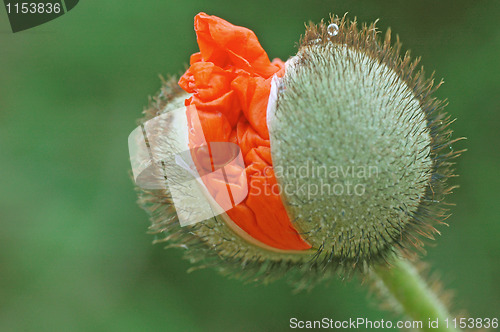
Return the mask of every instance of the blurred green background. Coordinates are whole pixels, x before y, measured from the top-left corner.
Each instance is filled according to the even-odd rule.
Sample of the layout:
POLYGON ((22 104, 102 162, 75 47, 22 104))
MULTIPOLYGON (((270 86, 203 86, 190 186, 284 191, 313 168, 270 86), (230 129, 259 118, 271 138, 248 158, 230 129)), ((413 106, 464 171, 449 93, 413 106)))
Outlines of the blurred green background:
POLYGON ((446 288, 456 290, 455 309, 466 309, 472 317, 500 317, 500 225, 499 182, 500 82, 500 1, 414 1, 410 2, 370 1, 254 1, 238 2, 170 1, 84 1, 63 17, 36 28, 15 34, 11 34, 5 10, 0 9, 0 200, 0 331, 162 330, 167 331, 279 331, 288 329, 290 316, 302 319, 365 317, 373 320, 395 318, 377 307, 376 299, 368 300, 366 287, 360 286, 358 279, 347 282, 336 280, 295 296, 283 280, 268 286, 245 285, 207 270, 186 274, 189 263, 181 258, 182 252, 151 245, 152 237, 146 233, 148 222, 146 214, 136 205, 136 195, 129 174, 127 138, 148 99, 160 86, 159 74, 177 74, 183 71, 191 53, 197 51, 192 17, 201 10, 254 30, 270 56, 285 59, 296 52, 296 44, 307 20, 317 22, 334 12, 341 15, 347 11, 361 21, 380 19, 379 27, 383 30, 390 26, 400 36, 405 48, 422 57, 427 71, 436 70, 437 78, 444 77, 446 83, 437 93, 438 98, 449 98, 448 112, 458 119, 454 125, 455 137, 466 136, 469 140, 455 147, 470 149, 456 164, 460 177, 453 181, 461 186, 451 198, 457 205, 435 246, 429 247, 426 259, 441 276, 446 288))

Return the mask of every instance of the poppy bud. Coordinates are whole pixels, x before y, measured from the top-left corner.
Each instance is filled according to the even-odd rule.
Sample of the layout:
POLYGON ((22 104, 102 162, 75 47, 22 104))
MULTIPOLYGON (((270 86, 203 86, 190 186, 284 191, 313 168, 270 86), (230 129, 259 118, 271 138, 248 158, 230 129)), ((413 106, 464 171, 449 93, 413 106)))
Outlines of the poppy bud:
MULTIPOLYGON (((151 215, 151 231, 168 244, 186 249, 186 257, 199 266, 213 266, 221 272, 255 281, 270 281, 287 273, 301 288, 340 272, 345 275, 357 270, 363 272, 373 265, 384 263, 399 254, 410 254, 422 249, 423 240, 439 232, 433 227, 443 222, 447 213, 443 200, 452 189, 446 182, 452 174, 450 160, 460 154, 451 149, 450 119, 443 111, 443 103, 431 96, 437 87, 432 78, 425 79, 423 69, 415 70, 419 61, 412 61, 408 53, 399 57, 400 43, 391 44, 390 30, 381 41, 374 24, 359 28, 355 22, 333 16, 329 23, 308 27, 297 54, 284 64, 278 60, 271 62, 251 31, 231 24, 216 17, 200 13, 194 20, 201 52, 191 57, 191 66, 178 83, 182 89, 173 81, 167 82, 146 113, 145 121, 188 105, 195 110, 184 123, 187 139, 184 148, 190 151, 196 165, 195 151, 214 142, 234 143, 241 151, 248 188, 245 198, 211 218, 183 227, 179 224, 172 194, 168 189, 140 189, 140 204, 151 215), (189 121, 192 114, 201 121, 198 126, 189 121), (198 140, 200 132, 204 139, 202 143, 198 140)), ((156 140, 163 134, 156 130, 149 139, 156 140)), ((232 189, 231 184, 227 183, 220 188, 232 189)), ((165 128, 182 123, 170 122, 165 128)))

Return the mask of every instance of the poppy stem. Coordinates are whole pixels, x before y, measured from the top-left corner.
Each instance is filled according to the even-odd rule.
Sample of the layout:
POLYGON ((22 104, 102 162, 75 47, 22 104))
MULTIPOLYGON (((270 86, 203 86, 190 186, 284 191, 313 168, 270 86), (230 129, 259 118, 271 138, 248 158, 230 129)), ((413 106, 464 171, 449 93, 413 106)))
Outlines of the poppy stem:
POLYGON ((390 268, 383 266, 373 268, 373 275, 378 282, 378 286, 388 295, 392 302, 399 304, 400 310, 411 320, 421 322, 420 331, 461 331, 456 328, 453 320, 446 307, 441 301, 438 296, 422 278, 415 267, 408 260, 402 259, 397 259, 390 268))

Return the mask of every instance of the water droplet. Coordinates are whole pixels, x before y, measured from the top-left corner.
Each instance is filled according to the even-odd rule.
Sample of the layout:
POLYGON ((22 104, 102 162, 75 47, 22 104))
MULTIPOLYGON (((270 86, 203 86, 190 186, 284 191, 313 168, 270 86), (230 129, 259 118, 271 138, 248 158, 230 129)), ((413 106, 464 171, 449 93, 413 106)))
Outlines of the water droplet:
POLYGON ((337 35, 339 30, 339 26, 333 23, 329 25, 328 25, 327 29, 327 33, 332 37, 337 35))

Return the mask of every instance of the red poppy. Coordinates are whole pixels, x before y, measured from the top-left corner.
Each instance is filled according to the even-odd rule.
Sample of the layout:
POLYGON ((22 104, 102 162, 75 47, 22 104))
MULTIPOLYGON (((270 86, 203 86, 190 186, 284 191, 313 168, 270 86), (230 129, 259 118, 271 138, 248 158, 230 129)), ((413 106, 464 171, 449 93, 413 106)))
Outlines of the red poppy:
MULTIPOLYGON (((287 250, 305 250, 311 247, 299 234, 289 219, 278 192, 270 190, 276 183, 272 165, 269 136, 266 119, 267 106, 273 75, 283 76, 285 64, 277 58, 271 62, 252 31, 243 27, 235 26, 217 17, 201 13, 195 16, 195 29, 200 52, 192 55, 190 61, 190 67, 180 79, 179 84, 185 91, 193 95, 185 101, 186 106, 194 105, 199 117, 204 137, 207 142, 230 142, 238 144, 243 155, 249 190, 247 198, 242 202, 226 212, 232 221, 253 238, 275 248, 287 250)), ((198 140, 200 129, 189 121, 189 143, 191 149, 199 147, 203 143, 198 140)))

